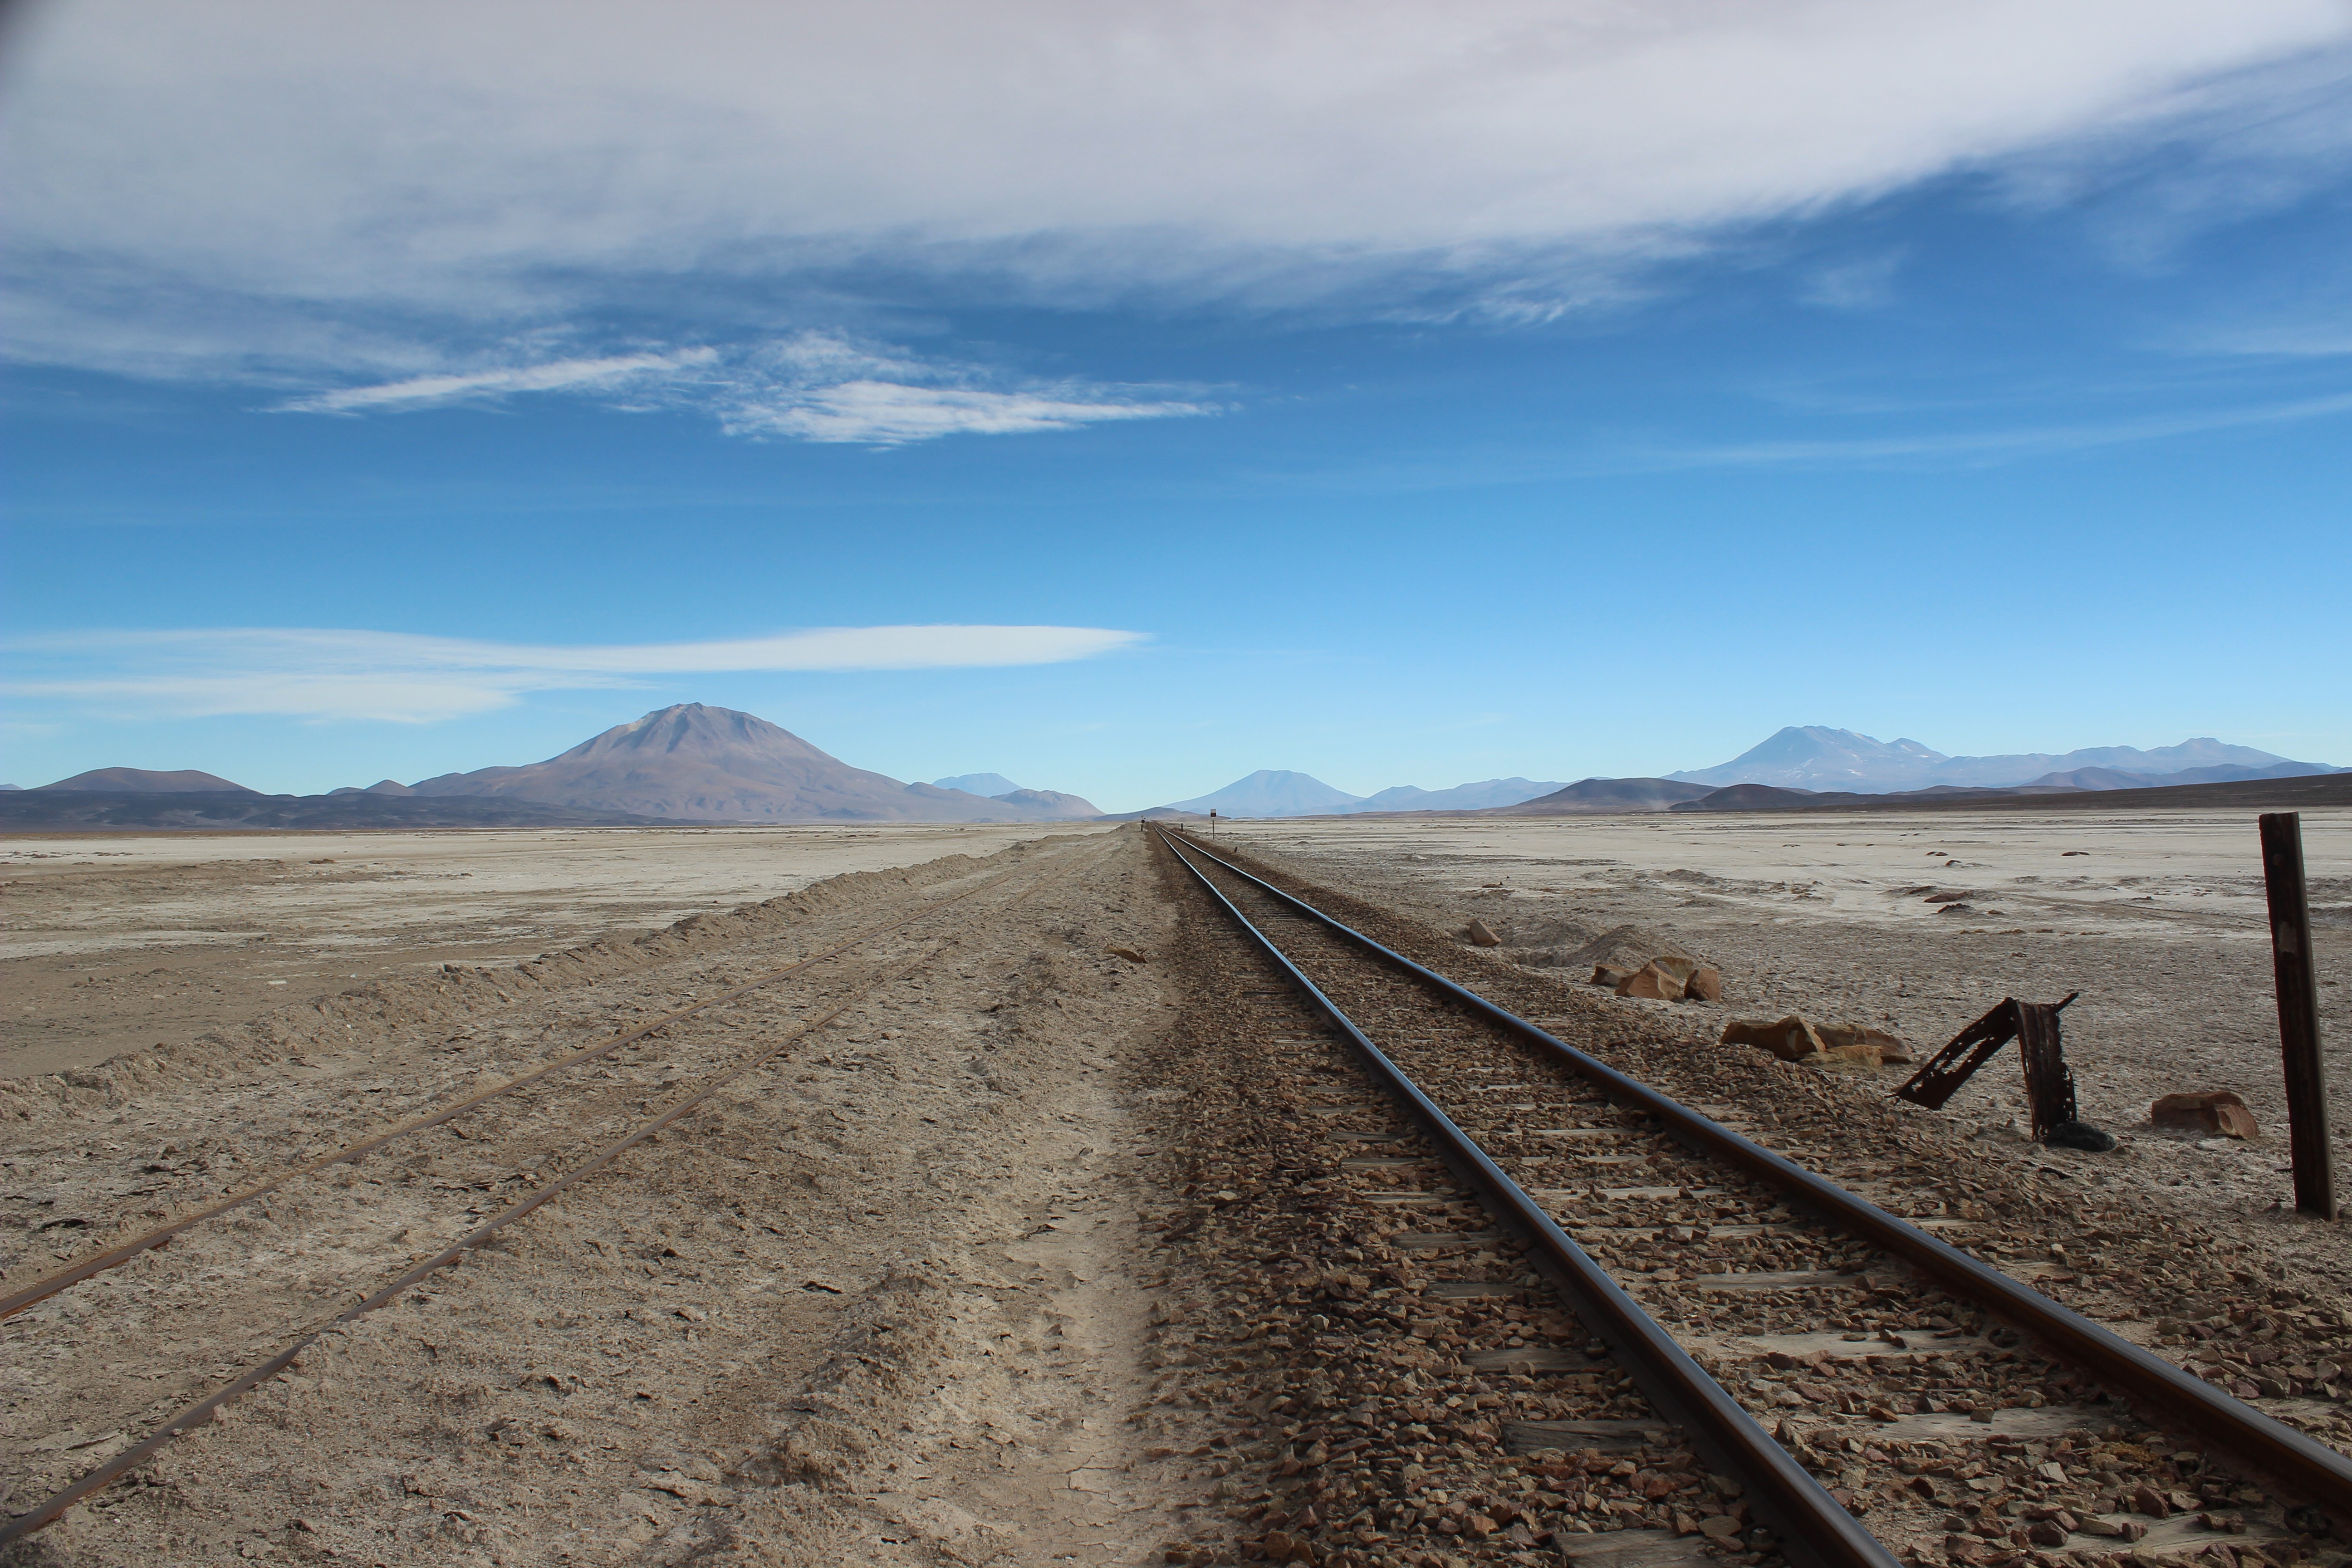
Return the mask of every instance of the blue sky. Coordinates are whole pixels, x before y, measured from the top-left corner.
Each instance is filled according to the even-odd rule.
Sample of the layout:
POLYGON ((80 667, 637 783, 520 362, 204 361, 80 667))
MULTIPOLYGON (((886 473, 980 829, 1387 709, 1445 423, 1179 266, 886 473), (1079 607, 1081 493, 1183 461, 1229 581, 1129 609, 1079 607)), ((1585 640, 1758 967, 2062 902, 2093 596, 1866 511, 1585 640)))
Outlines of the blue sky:
POLYGON ((1255 767, 1299 768, 1343 788, 1658 773, 1719 763, 1785 723, 1827 723, 1971 753, 2221 739, 2352 764, 2352 8, 2340 4, 1591 5, 1096 6, 772 8, 504 7, 178 6, 75 3, 21 12, 0 40, 7 150, 5 780, 31 785, 93 766, 202 767, 265 789, 303 791, 535 759, 672 700, 747 708, 858 764, 910 779, 988 769, 1122 809, 1201 794, 1255 767))

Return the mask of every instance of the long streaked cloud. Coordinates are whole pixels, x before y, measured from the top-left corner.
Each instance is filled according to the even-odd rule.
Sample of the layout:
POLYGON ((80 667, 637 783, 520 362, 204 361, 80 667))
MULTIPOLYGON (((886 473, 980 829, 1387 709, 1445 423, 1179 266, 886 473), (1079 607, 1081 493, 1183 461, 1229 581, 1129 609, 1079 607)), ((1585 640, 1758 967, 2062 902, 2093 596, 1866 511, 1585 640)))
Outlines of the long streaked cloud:
POLYGON ((646 645, 526 645, 359 630, 288 628, 98 631, 22 637, 2 643, 19 672, 0 685, 11 696, 143 717, 257 714, 309 719, 425 722, 508 708, 530 691, 641 687, 659 677, 724 672, 829 672, 1030 666, 1086 659, 1136 647, 1148 634, 1108 628, 1051 626, 914 625, 808 629, 748 638, 646 645))
POLYGON ((2226 407, 2097 422, 2074 421, 1976 431, 1949 430, 1896 436, 1821 439, 1762 440, 1658 453, 1643 466, 1659 468, 1839 466, 1927 463, 1947 466, 2000 462, 2024 457, 2170 439, 2232 429, 2352 416, 2352 393, 2248 406, 2226 407))
MULTIPOLYGON (((621 310, 704 328, 656 337, 747 342, 834 312, 980 299, 1056 306, 1125 301, 1315 302, 1365 314, 1455 307, 1524 321, 1622 293, 1622 269, 1759 222, 1815 215, 1961 170, 2009 170, 2020 201, 2069 190, 2156 147, 2192 147, 2149 212, 2286 203, 2342 161, 2332 107, 2352 18, 2339 0, 1791 0, 1737 6, 1706 0, 1304 1, 1150 6, 1083 0, 877 0, 858 6, 639 5, 611 0, 418 1, 376 8, 284 0, 71 0, 16 21, 0 108, 8 149, 15 355, 107 369, 268 378, 317 395, 515 373, 467 357, 513 337, 621 310)), ((1066 428, 1099 401, 1027 387, 960 387, 877 399, 843 381, 777 414, 771 433, 1066 428)), ((547 363, 630 357, 597 341, 547 363)))
POLYGON ((808 331, 726 353, 708 346, 675 352, 551 360, 467 373, 420 376, 305 394, 278 405, 283 411, 350 415, 500 400, 529 393, 597 396, 629 406, 688 406, 711 413, 730 434, 888 447, 958 434, 1023 434, 1072 429, 1100 422, 1200 416, 1218 411, 1210 402, 1149 395, 1149 389, 1069 383, 1006 386, 982 367, 858 341, 838 332, 808 331))
POLYGON ((709 364, 719 357, 715 350, 701 348, 669 353, 646 353, 552 361, 468 374, 447 374, 411 377, 394 382, 320 391, 289 399, 279 406, 291 412, 343 413, 414 408, 462 401, 497 399, 515 394, 618 390, 635 384, 672 381, 681 373, 709 364))

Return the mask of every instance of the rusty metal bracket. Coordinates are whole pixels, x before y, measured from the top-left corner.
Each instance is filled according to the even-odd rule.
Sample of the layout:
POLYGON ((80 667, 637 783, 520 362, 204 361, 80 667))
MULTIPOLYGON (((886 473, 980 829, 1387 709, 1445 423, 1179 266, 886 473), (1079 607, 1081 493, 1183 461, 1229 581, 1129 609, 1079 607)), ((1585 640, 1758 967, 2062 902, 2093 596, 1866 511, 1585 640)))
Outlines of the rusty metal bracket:
POLYGON ((2036 1142, 2046 1142, 2053 1127, 2078 1120, 2075 1084, 2064 1058, 2056 1005, 2011 1001, 2015 1013, 2032 1121, 2032 1135, 2036 1142))
MULTIPOLYGON (((1895 1097, 1931 1110, 1940 1110, 1956 1091, 2026 1026, 2020 1010, 2030 1005, 2046 1011, 2051 1051, 2057 1050, 2057 1014, 2081 994, 2078 990, 2053 1005, 2021 1004, 2008 997, 1961 1031, 1893 1093, 1895 1097)), ((2065 1078, 2066 1114, 2055 1120, 2072 1120, 2074 1101, 2071 1075, 2065 1078)), ((2035 1077, 2035 1064, 2030 1052, 2027 1068, 2030 1094, 2035 1077)), ((2039 1119, 2041 1099, 2036 1095, 2036 1139, 2046 1131, 2039 1119)), ((2059 1070, 2064 1073, 2063 1056, 2058 1057, 2059 1070)))

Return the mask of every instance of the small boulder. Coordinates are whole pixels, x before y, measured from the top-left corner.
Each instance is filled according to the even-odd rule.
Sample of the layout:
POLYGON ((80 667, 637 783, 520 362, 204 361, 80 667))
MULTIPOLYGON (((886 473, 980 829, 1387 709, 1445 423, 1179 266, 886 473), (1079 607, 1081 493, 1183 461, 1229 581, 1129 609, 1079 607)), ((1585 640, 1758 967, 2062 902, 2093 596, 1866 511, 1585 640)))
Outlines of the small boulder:
POLYGON ((1591 984, 1613 989, 1624 982, 1633 972, 1632 968, 1603 963, 1596 965, 1591 978, 1591 984))
POLYGON ((1772 1023, 1751 1019, 1733 1020, 1726 1025, 1719 1043, 1749 1045, 1767 1050, 1784 1060, 1817 1066, 1876 1066, 1887 1063, 1908 1063, 1916 1059, 1902 1041, 1888 1033, 1870 1026, 1812 1023, 1795 1014, 1772 1023))
POLYGON ((1695 969, 1685 981, 1684 994, 1686 998, 1718 1004, 1722 999, 1722 979, 1718 970, 1711 966, 1701 965, 1695 969))
POLYGON ((1481 947, 1495 947, 1502 945, 1502 939, 1482 921, 1474 919, 1469 921, 1465 933, 1471 944, 1481 947))
POLYGON ((1916 1059, 1903 1041, 1887 1032, 1870 1026, 1845 1025, 1821 1025, 1816 1026, 1825 1044, 1833 1050, 1847 1047, 1865 1048, 1874 1054, 1874 1062, 1908 1064, 1916 1059))
POLYGON ((1776 1022, 1750 1019, 1735 1019, 1726 1024, 1719 1044, 1744 1045, 1763 1048, 1786 1061, 1796 1061, 1811 1055, 1825 1053, 1829 1047, 1815 1028, 1800 1016, 1790 1015, 1776 1022))
POLYGON ((1140 951, 1125 945, 1110 944, 1104 949, 1108 953, 1139 964, 1148 963, 1149 960, 1140 951))
POLYGON ((2165 1095, 2152 1103, 2149 1113, 2151 1122, 2158 1127, 2176 1127, 2241 1139, 2259 1138, 2259 1126, 2243 1100, 2231 1090, 2219 1089, 2199 1093, 2177 1093, 2165 1095))
POLYGON ((1666 967, 1664 960, 1654 960, 1624 978, 1613 990, 1617 996, 1643 999, 1671 1000, 1680 999, 1684 994, 1685 980, 1675 975, 1666 967))
POLYGON ((2044 1141, 2049 1145, 2098 1152, 2112 1152, 2119 1142, 2111 1134, 2088 1123, 2078 1121, 2065 1121, 2058 1123, 2050 1130, 2044 1141))

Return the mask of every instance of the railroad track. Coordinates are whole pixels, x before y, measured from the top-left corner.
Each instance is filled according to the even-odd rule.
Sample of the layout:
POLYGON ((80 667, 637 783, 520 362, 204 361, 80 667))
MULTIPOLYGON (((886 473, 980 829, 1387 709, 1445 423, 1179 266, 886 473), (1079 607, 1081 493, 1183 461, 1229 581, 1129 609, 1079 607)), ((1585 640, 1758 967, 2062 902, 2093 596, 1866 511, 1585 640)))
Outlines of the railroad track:
MULTIPOLYGON (((317 1313, 293 1328, 263 1321, 258 1334, 278 1342, 204 1394, 143 1423, 121 1409, 95 1420, 144 1427, 144 1436, 0 1524, 0 1547, 39 1531, 74 1506, 137 1470, 173 1441, 212 1420, 224 1407, 287 1370, 324 1336, 382 1309, 511 1226, 700 1110, 718 1094, 789 1056, 794 1048, 854 1013, 877 992, 933 964, 980 919, 994 918, 1103 857, 1099 847, 1091 854, 1066 852, 1042 871, 1024 867, 866 930, 824 950, 521 1075, 446 1103, 252 1184, 129 1241, 79 1260, 0 1299, 0 1317, 22 1311, 164 1247, 187 1232, 273 1199, 290 1213, 314 1213, 300 1198, 331 1196, 320 1178, 509 1097, 541 1099, 539 1123, 433 1150, 433 1160, 444 1168, 452 1156, 490 1165, 489 1178, 437 1183, 467 1191, 521 1184, 487 1217, 478 1205, 443 1216, 447 1242, 376 1267, 370 1283, 340 1285, 347 1308, 317 1313), (571 1117, 562 1098, 565 1073, 646 1044, 656 1037, 932 919, 1026 872, 1032 877, 1009 902, 924 936, 912 957, 898 952, 822 990, 787 1016, 733 1020, 727 1030, 699 1043, 706 1059, 681 1075, 668 1063, 652 1086, 634 1078, 574 1087, 571 1117), (747 1024, 767 1037, 747 1048, 735 1042, 735 1030, 747 1024)), ((215 1317, 255 1310, 236 1292, 253 1279, 214 1279, 215 1317)), ((126 1377, 155 1375, 135 1363, 116 1369, 126 1377)), ((265 1249, 282 1270, 289 1255, 274 1247, 265 1249)), ((320 1296, 314 1281, 304 1281, 307 1296, 320 1296)), ((125 1402, 140 1395, 126 1384, 125 1402)))
MULTIPOLYGON (((1943 1508, 1954 1561, 2032 1550, 2112 1552, 2146 1526, 2008 1496, 2013 1512, 1975 1510, 1974 1480, 2028 1453, 2020 1427, 2074 1461, 2075 1477, 2030 1488, 2046 1503, 2092 1474, 2112 1497, 2133 1487, 2064 1436, 2114 1434, 2123 1411, 2096 1405, 1979 1410, 1984 1382, 2055 1384, 2069 1367, 2165 1429, 2190 1436, 2217 1465, 2270 1487, 2301 1529, 2352 1526, 2352 1461, 1959 1250, 1425 969, 1181 835, 1160 830, 1161 843, 1351 1047, 1383 1092, 1372 1104, 1328 1103, 1348 1091, 1308 1060, 1297 1092, 1324 1099, 1328 1137, 1370 1152, 1343 1162, 1362 1202, 1429 1216, 1390 1245, 1469 1275, 1455 1289, 1506 1283, 1524 1265, 1552 1282, 1604 1351, 1711 1466, 1732 1477, 1791 1560, 1818 1564, 1894 1561, 1807 1467, 1838 1477, 1843 1453, 1991 1451, 1992 1463, 1917 1464, 1914 1489, 1943 1508), (1785 1266, 1659 1279, 1645 1247, 1669 1241, 1785 1266), (1789 1405, 1833 1425, 1811 1436, 1781 1419, 1789 1405), (1754 1362, 1788 1377, 1736 1377, 1754 1362)), ((1574 1447, 1627 1423, 1601 1419, 1504 1422, 1518 1444, 1574 1447)), ((1523 1389, 1520 1398, 1556 1416, 1573 1374, 1523 1389)), ((2139 1480, 2157 1484, 2159 1514, 2186 1503, 2168 1473, 2139 1480)), ((1563 1373, 1577 1357, 1549 1352, 1563 1373)), ((1415 1510, 1385 1503, 1391 1521, 1415 1510)))

